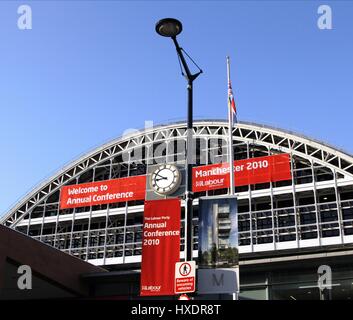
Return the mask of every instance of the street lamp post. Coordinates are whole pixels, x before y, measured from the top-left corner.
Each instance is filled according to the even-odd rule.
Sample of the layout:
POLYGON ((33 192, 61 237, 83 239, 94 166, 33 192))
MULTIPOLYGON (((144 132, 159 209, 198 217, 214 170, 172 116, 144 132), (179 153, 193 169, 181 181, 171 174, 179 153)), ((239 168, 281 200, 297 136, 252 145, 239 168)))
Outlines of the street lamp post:
POLYGON ((176 37, 182 30, 182 25, 180 21, 172 18, 166 18, 157 22, 156 27, 156 31, 160 36, 169 37, 172 39, 185 72, 185 77, 187 81, 188 104, 187 107, 187 132, 186 155, 186 177, 185 200, 186 204, 185 209, 185 238, 186 248, 185 261, 191 261, 193 257, 192 225, 193 213, 193 209, 192 204, 193 200, 192 183, 192 168, 193 156, 192 158, 193 144, 193 82, 202 72, 201 68, 198 73, 192 74, 185 60, 182 49, 178 43, 176 37))

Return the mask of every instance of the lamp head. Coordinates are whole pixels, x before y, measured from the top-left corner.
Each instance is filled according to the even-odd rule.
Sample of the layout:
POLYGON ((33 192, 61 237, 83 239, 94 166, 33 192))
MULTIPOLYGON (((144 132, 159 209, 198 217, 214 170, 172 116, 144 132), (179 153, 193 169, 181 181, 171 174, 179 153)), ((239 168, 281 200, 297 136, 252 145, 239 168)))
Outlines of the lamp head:
POLYGON ((176 19, 172 18, 166 18, 158 21, 155 28, 157 33, 162 36, 167 37, 175 38, 179 33, 180 34, 182 30, 182 26, 181 22, 176 19))

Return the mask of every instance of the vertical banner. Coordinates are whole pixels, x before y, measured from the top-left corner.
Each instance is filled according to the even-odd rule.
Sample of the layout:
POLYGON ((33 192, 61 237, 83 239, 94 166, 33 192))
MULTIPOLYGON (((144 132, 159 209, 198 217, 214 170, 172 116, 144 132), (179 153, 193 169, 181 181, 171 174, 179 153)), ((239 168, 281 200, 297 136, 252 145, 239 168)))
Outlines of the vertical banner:
POLYGON ((175 265, 180 259, 180 226, 181 204, 180 199, 169 199, 145 201, 144 212, 142 247, 142 252, 140 294, 142 296, 174 295, 175 265))
POLYGON ((209 197, 200 198, 199 203, 199 243, 198 266, 199 267, 198 288, 198 293, 236 293, 238 289, 239 265, 238 240, 237 205, 237 200, 235 196, 221 196, 217 197, 209 197))

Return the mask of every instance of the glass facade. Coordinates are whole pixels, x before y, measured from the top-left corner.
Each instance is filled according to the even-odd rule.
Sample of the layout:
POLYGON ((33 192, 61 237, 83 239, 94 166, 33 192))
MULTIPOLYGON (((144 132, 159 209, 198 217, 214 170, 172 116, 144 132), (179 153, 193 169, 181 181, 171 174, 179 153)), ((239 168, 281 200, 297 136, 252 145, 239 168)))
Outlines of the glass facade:
POLYGON ((340 256, 328 258, 308 259, 297 260, 296 262, 279 262, 269 265, 255 268, 249 267, 241 267, 240 276, 241 286, 240 299, 263 300, 353 300, 353 255, 344 257, 340 256), (332 273, 330 287, 324 287, 320 290, 318 270, 320 266, 329 266, 332 273))

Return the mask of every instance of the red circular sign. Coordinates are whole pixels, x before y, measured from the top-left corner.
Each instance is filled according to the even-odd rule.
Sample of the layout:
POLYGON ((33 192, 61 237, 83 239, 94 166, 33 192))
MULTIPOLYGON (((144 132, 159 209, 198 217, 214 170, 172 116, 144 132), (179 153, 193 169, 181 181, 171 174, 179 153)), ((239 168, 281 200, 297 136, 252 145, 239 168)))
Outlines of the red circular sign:
POLYGON ((191 265, 187 262, 183 263, 182 263, 179 268, 179 274, 182 276, 188 276, 191 272, 191 265))

